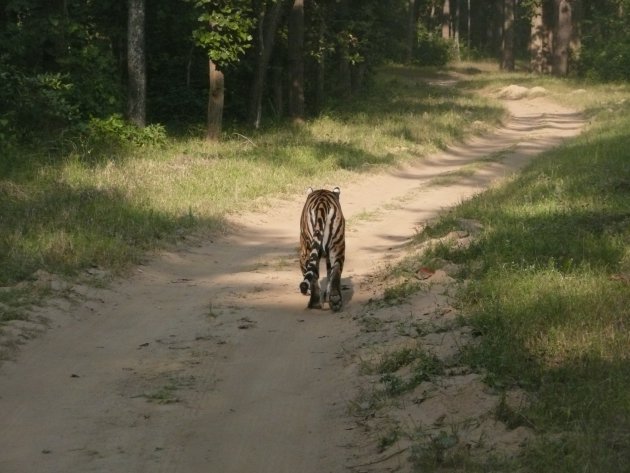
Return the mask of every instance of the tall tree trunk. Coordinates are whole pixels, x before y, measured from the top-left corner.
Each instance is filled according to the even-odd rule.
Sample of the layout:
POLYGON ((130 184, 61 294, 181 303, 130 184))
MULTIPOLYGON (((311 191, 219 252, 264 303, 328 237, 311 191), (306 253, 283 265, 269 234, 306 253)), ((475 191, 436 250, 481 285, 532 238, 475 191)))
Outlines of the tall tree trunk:
MULTIPOLYGON (((582 3, 581 0, 574 0, 571 2, 572 34, 570 44, 570 50, 574 58, 579 58, 581 51, 581 26, 583 19, 582 3)), ((619 6, 619 13, 623 14, 623 7, 621 3, 619 6)))
POLYGON ((223 73, 216 69, 216 66, 212 60, 209 60, 209 92, 207 120, 207 139, 211 141, 215 141, 219 139, 222 131, 222 121, 224 102, 224 77, 223 73))
POLYGON ((515 0, 505 0, 504 7, 503 39, 502 44, 502 52, 501 69, 509 71, 513 71, 515 67, 514 54, 514 31, 515 9, 515 0))
MULTIPOLYGON (((349 45, 350 37, 350 32, 342 26, 342 30, 337 32, 337 45, 338 63, 337 78, 338 92, 340 96, 346 98, 352 96, 352 81, 351 66, 349 57, 350 53, 349 45)), ((349 9, 349 0, 339 0, 338 12, 338 17, 344 25, 351 20, 349 9)))
MULTIPOLYGON (((487 48, 494 54, 499 49, 500 41, 497 40, 497 29, 496 12, 497 14, 496 2, 493 9, 488 13, 488 17, 483 19, 484 42, 487 48)), ((498 0, 494 0, 495 2, 498 0)))
POLYGON ((144 127, 146 123, 146 66, 145 43, 145 0, 128 0, 128 40, 127 55, 128 77, 128 90, 127 113, 128 118, 131 122, 140 127, 144 127))
POLYGON ((565 0, 555 0, 556 12, 557 17, 553 48, 553 74, 559 76, 565 76, 568 71, 568 67, 569 47, 572 35, 572 13, 570 1, 565 0))
POLYGON ((323 107, 325 98, 326 82, 326 48, 323 47, 325 40, 326 26, 323 17, 319 18, 318 43, 320 45, 317 57, 317 77, 315 106, 318 113, 323 107))
POLYGON ((289 115, 293 121, 298 123, 304 121, 304 50, 303 46, 304 42, 304 0, 294 0, 289 19, 288 40, 289 88, 289 115))
POLYGON ((339 61, 338 77, 339 83, 339 91, 342 97, 349 98, 352 94, 352 77, 351 66, 349 58, 349 51, 347 33, 340 38, 339 53, 340 56, 339 61))
POLYGON ((189 52, 187 57, 186 66, 186 88, 190 90, 191 84, 191 72, 193 61, 193 56, 195 48, 194 44, 190 46, 189 52))
POLYGON ((280 63, 280 61, 272 61, 275 63, 271 67, 271 78, 272 100, 275 116, 279 118, 285 115, 285 88, 286 90, 285 82, 284 69, 280 63))
POLYGON ((530 68, 533 72, 544 73, 545 63, 544 47, 546 32, 543 17, 543 11, 542 0, 540 0, 532 6, 531 28, 529 50, 530 48, 530 68))
POLYGON ((405 56, 405 60, 408 64, 413 60, 413 56, 417 39, 417 24, 416 26, 417 15, 416 0, 408 0, 408 15, 407 36, 405 56))
POLYGON ((467 46, 468 54, 470 57, 471 47, 471 0, 467 0, 467 46))
POLYGON ((497 53, 500 60, 502 57, 502 52, 504 36, 504 28, 505 6, 505 0, 494 0, 494 18, 495 20, 493 26, 492 39, 493 37, 493 52, 497 53))
POLYGON ((442 38, 447 40, 451 38, 451 24, 452 22, 450 8, 450 0, 444 0, 443 4, 442 13, 442 38))
POLYGON ((364 84, 365 77, 367 72, 367 68, 366 63, 362 62, 355 65, 351 68, 352 92, 356 92, 362 89, 364 84))
POLYGON ((260 127, 262 115, 262 98, 264 90, 266 75, 272 53, 279 21, 284 4, 284 0, 279 0, 273 4, 269 11, 262 7, 259 15, 257 53, 255 71, 250 92, 249 121, 256 130, 260 127))
POLYGON ((452 35, 454 40, 456 60, 458 63, 461 59, 460 46, 460 0, 455 0, 455 14, 453 20, 453 26, 452 31, 453 31, 452 35))

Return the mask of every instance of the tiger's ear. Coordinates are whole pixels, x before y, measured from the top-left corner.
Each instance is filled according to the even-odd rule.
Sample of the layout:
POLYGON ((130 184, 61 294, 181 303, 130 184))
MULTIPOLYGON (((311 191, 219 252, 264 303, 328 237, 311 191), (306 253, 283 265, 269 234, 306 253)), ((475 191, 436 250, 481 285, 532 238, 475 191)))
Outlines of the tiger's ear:
POLYGON ((340 194, 340 189, 339 187, 335 187, 332 192, 336 194, 337 194, 338 197, 340 194))
POLYGON ((307 195, 313 192, 313 188, 312 187, 308 187, 307 192, 306 190, 307 195))

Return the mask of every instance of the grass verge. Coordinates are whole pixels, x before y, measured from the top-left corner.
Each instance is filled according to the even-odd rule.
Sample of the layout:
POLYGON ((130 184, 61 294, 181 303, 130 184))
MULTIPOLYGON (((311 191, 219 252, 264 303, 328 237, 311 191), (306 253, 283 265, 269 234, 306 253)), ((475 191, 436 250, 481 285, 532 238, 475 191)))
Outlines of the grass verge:
MULTIPOLYGON (((630 310, 630 159, 630 87, 575 84, 548 79, 543 84, 560 100, 579 105, 594 122, 583 135, 558 149, 543 154, 515 178, 460 205, 421 234, 418 240, 444 235, 456 229, 463 218, 482 223, 482 231, 469 248, 436 247, 424 257, 451 261, 460 265, 467 283, 458 297, 460 306, 482 341, 466 350, 465 362, 487 373, 487 382, 499 389, 522 388, 533 394, 534 402, 521 413, 536 431, 537 437, 506 471, 567 472, 624 472, 630 463, 630 310), (575 92, 586 87, 587 92, 575 92)), ((476 77, 472 86, 490 90, 511 82, 527 86, 532 77, 515 75, 507 77, 476 77)), ((442 464, 432 471, 451 471, 442 464)))

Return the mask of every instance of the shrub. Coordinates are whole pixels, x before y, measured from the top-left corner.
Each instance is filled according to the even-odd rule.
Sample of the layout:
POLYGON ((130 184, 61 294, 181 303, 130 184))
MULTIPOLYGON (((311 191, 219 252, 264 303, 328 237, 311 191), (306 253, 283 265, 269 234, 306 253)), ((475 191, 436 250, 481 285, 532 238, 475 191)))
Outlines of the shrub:
POLYGON ((450 59, 450 53, 451 47, 450 43, 439 36, 421 27, 418 33, 418 41, 414 57, 415 62, 423 66, 441 66, 447 64, 450 59))
POLYGON ((578 71, 580 75, 597 80, 607 80, 605 81, 617 80, 622 81, 630 79, 630 37, 621 37, 613 41, 609 41, 597 43, 591 43, 586 39, 581 52, 578 64, 578 71))
POLYGON ((71 102, 72 85, 69 81, 67 75, 56 73, 42 73, 31 75, 25 74, 16 68, 0 63, 0 81, 4 85, 0 89, 0 108, 3 112, 0 116, 0 133, 10 140, 14 139, 21 140, 33 135, 50 134, 60 131, 77 122, 79 118, 79 109, 71 102))
POLYGON ((88 141, 94 144, 121 144, 119 145, 131 144, 137 146, 153 146, 165 144, 167 137, 165 127, 160 124, 154 124, 141 128, 128 123, 119 114, 114 114, 107 118, 92 118, 88 124, 86 133, 88 141))

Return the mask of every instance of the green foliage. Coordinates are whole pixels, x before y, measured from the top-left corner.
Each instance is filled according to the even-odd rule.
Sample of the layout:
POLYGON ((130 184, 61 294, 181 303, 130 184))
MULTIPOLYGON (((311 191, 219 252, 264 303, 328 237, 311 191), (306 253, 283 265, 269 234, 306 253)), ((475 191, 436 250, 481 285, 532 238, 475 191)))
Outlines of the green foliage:
POLYGON ((79 113, 79 117, 83 122, 90 117, 103 117, 118 112, 124 102, 123 93, 116 70, 116 60, 108 49, 107 45, 99 42, 91 43, 87 41, 85 43, 78 45, 74 54, 60 60, 72 86, 69 91, 69 101, 76 106, 79 113))
POLYGON ((69 81, 69 76, 56 73, 42 73, 31 75, 24 74, 16 68, 5 64, 0 64, 0 80, 4 86, 0 90, 0 133, 9 140, 23 140, 37 134, 57 132, 77 122, 79 115, 79 108, 72 100, 72 92, 73 86, 69 81))
POLYGON ((615 80, 630 80, 630 58, 628 54, 628 48, 630 48, 630 31, 628 27, 630 19, 629 12, 630 3, 626 0, 585 0, 582 6, 581 45, 579 56, 575 58, 578 74, 591 79, 608 81, 615 80))
POLYGON ((57 139, 62 133, 83 123, 91 116, 102 116, 112 112, 120 106, 120 90, 111 40, 106 34, 107 30, 99 22, 109 22, 116 7, 108 11, 108 17, 96 15, 101 7, 108 6, 89 7, 78 1, 69 1, 66 9, 42 0, 22 0, 9 2, 2 18, 5 22, 0 25, 0 78, 2 85, 0 92, 0 133, 16 141, 32 140, 40 137, 57 139))
POLYGON ((626 81, 630 80, 630 53, 630 35, 617 37, 619 35, 612 35, 611 39, 597 43, 586 40, 578 63, 578 72, 585 77, 596 80, 617 81, 626 81))
MULTIPOLYGON (((208 54, 195 44, 191 33, 200 25, 197 19, 199 15, 191 3, 179 2, 157 2, 156 8, 148 8, 146 22, 153 27, 147 28, 146 34, 148 83, 147 88, 147 121, 165 123, 173 130, 179 130, 203 122, 207 110, 208 92, 208 54)), ((232 80, 229 86, 238 86, 232 80)))
POLYGON ((420 26, 418 33, 416 48, 414 54, 414 61, 420 65, 425 66, 444 66, 451 58, 451 43, 445 40, 441 37, 429 31, 425 28, 420 26))
POLYGON ((96 145, 132 144, 139 147, 146 146, 151 146, 164 145, 167 139, 166 130, 161 124, 154 124, 141 128, 127 122, 119 115, 113 115, 105 119, 94 118, 89 121, 85 135, 88 140, 96 145))
POLYGON ((194 0, 195 8, 203 10, 197 20, 204 25, 193 31, 193 36, 197 44, 205 50, 212 61, 222 66, 236 63, 250 46, 253 38, 251 32, 254 23, 250 11, 249 2, 228 2, 220 0, 194 0))

